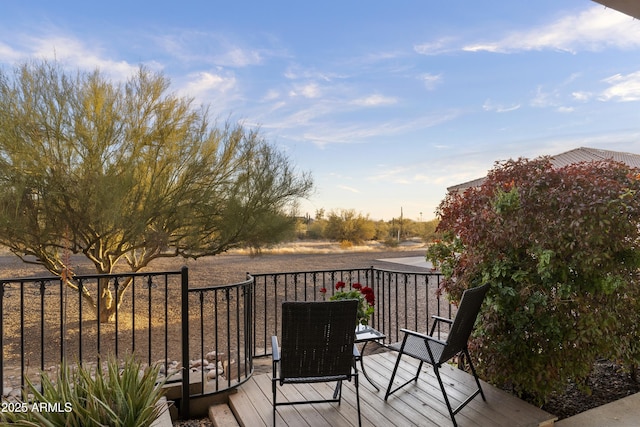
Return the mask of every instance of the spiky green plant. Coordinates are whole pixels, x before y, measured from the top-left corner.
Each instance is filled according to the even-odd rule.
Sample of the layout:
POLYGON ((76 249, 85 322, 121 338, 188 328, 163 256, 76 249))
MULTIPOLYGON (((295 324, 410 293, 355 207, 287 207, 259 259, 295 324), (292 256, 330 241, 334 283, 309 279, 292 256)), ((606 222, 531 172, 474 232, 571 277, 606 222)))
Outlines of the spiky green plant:
POLYGON ((88 368, 81 365, 72 368, 63 362, 54 381, 43 372, 40 376, 40 388, 29 381, 24 393, 24 401, 27 402, 26 411, 0 414, 0 421, 12 423, 17 426, 69 427, 96 426, 131 427, 149 426, 161 415, 163 408, 157 404, 162 396, 162 382, 158 382, 158 367, 144 367, 130 356, 121 367, 117 360, 111 358, 106 365, 106 370, 88 368))

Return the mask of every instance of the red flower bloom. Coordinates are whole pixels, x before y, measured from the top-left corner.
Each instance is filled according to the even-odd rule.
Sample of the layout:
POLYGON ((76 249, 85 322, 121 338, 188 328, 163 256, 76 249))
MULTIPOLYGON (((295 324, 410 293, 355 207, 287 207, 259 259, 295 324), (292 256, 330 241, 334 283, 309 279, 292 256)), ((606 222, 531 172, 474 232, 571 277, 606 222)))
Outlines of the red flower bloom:
POLYGON ((373 306, 375 302, 375 298, 373 290, 371 287, 365 286, 367 287, 362 287, 360 290, 361 292, 364 296, 369 305, 373 306))
POLYGON ((352 288, 355 289, 361 289, 362 287, 363 286, 359 283, 353 283, 352 288))
POLYGON ((346 284, 344 283, 346 282, 341 281, 337 282, 335 286, 336 290, 341 290, 339 289, 345 288, 346 284))
POLYGON ((327 290, 325 287, 321 287, 323 288, 320 288, 319 292, 323 294, 326 294, 327 290))

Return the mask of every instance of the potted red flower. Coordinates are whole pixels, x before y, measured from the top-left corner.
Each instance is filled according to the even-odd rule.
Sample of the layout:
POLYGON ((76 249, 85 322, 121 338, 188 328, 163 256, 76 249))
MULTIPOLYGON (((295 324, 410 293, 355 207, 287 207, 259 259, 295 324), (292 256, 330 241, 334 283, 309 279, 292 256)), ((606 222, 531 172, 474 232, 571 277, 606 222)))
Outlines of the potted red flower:
MULTIPOLYGON (((369 320, 374 311, 375 296, 372 288, 367 286, 363 286, 359 283, 353 283, 350 289, 346 289, 346 283, 342 281, 338 281, 335 286, 336 292, 328 299, 331 301, 349 299, 357 299, 359 302, 356 327, 359 325, 368 325, 369 320)), ((324 298, 327 292, 327 289, 323 287, 320 290, 324 298)))

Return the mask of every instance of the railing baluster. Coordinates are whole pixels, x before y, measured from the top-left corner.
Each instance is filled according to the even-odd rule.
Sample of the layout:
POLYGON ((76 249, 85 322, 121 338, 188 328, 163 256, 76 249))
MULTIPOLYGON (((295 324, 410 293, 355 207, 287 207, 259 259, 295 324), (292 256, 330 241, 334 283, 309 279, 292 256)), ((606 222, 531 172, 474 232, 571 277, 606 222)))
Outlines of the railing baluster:
MULTIPOLYGON (((135 338, 136 334, 136 309, 135 311, 136 306, 135 302, 136 300, 135 296, 136 278, 132 277, 130 285, 131 289, 131 305, 132 303, 131 312, 131 353, 135 355, 136 349, 136 342, 135 338)), ((148 360, 147 364, 151 364, 151 360, 148 360)))
MULTIPOLYGON (((219 327, 218 306, 219 308, 218 301, 218 291, 214 289, 214 349, 216 356, 216 371, 218 368, 218 360, 220 351, 219 346, 219 327)), ((215 379, 216 383, 215 388, 217 392, 219 389, 219 377, 217 374, 215 379)), ((227 334, 228 332, 228 326, 227 328, 227 334)))
POLYGON ((25 384, 25 362, 24 339, 25 341, 24 332, 24 281, 20 281, 20 340, 21 368, 21 387, 24 388, 25 384))

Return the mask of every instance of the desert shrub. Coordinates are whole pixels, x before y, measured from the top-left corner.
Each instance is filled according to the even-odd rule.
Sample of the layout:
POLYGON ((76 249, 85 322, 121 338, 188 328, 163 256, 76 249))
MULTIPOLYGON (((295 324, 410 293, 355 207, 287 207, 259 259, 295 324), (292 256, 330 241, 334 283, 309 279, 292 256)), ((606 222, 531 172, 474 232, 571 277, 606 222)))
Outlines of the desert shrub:
POLYGON ((619 358, 634 367, 640 359, 640 297, 638 270, 640 266, 640 175, 637 170, 611 161, 580 163, 554 169, 548 157, 534 160, 512 160, 496 165, 482 186, 470 189, 462 194, 449 194, 439 207, 441 240, 428 248, 427 257, 438 266, 446 277, 443 286, 456 301, 464 289, 486 282, 492 283, 473 342, 481 373, 492 382, 540 404, 553 392, 563 390, 569 379, 579 382, 587 376, 595 360, 600 357, 619 358))
POLYGON ((0 422, 8 421, 17 426, 46 426, 44 427, 106 425, 116 427, 137 427, 148 426, 161 415, 162 407, 157 405, 162 395, 161 384, 158 384, 158 368, 154 367, 143 368, 141 364, 130 357, 122 366, 115 360, 109 360, 105 371, 81 366, 72 366, 62 363, 56 377, 53 382, 46 373, 41 373, 41 388, 29 382, 24 394, 23 405, 24 411, 16 411, 0 414, 0 422), (41 409, 33 411, 34 405, 41 409))
POLYGON ((375 223, 369 217, 364 215, 353 210, 342 209, 338 211, 333 211, 329 213, 324 233, 326 238, 337 241, 349 241, 355 244, 359 244, 365 241, 372 239, 375 234, 375 223))
POLYGON ((340 248, 343 249, 349 249, 353 247, 353 242, 352 242, 349 240, 343 240, 341 241, 340 242, 340 248))
POLYGON ((397 248, 399 245, 397 238, 389 237, 387 237, 384 241, 383 243, 385 247, 392 248, 397 248))

